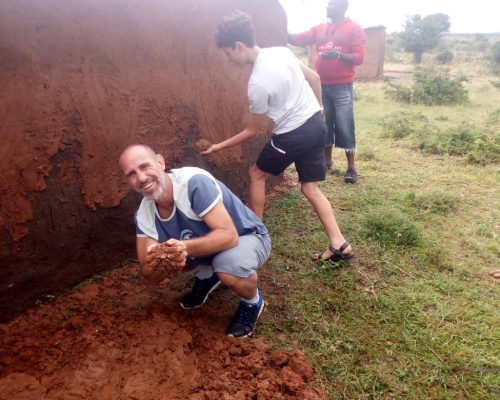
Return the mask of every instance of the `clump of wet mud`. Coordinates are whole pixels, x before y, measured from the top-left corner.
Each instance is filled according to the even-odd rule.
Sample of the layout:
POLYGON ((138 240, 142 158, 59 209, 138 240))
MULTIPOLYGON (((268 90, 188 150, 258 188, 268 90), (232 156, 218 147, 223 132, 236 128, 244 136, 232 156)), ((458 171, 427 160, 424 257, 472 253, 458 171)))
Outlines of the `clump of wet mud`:
POLYGON ((197 152, 201 152, 206 150, 210 147, 211 143, 206 139, 205 138, 201 138, 194 143, 193 147, 197 152))
POLYGON ((162 272, 165 278, 171 278, 177 275, 185 266, 180 261, 183 257, 181 253, 175 245, 170 245, 168 241, 154 246, 147 252, 146 259, 146 264, 152 271, 162 272))
POLYGON ((98 277, 86 285, 51 303, 43 305, 1 327, 2 345, 0 349, 0 399, 127 399, 202 400, 290 399, 313 400, 324 399, 320 391, 311 387, 314 383, 314 374, 308 361, 301 352, 271 351, 270 346, 259 338, 239 340, 223 335, 239 300, 228 289, 220 289, 214 292, 203 308, 189 311, 180 309, 178 299, 187 288, 188 275, 182 274, 165 286, 147 286, 137 272, 139 268, 135 265, 116 270, 104 277, 98 277))

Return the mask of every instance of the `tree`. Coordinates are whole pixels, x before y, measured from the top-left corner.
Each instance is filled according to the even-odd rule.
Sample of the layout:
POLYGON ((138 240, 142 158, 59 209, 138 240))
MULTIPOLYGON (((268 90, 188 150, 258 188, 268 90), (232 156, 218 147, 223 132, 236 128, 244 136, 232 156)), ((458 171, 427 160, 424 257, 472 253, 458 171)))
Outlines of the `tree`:
POLYGON ((423 18, 419 15, 408 16, 403 26, 404 30, 399 36, 403 47, 405 51, 410 52, 414 54, 414 61, 416 64, 420 64, 422 60, 422 56, 423 52, 435 48, 439 42, 442 33, 448 31, 450 26, 449 16, 441 13, 427 15, 423 18))

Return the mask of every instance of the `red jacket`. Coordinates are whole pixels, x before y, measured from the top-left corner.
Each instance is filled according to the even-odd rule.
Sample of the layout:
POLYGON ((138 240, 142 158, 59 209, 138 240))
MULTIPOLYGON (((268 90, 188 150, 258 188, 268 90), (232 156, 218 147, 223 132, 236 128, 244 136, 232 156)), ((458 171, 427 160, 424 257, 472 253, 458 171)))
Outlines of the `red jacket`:
POLYGON ((364 45, 366 41, 365 35, 363 30, 359 25, 348 18, 343 18, 338 25, 330 22, 318 25, 303 33, 290 35, 290 43, 296 46, 303 47, 314 44, 316 48, 318 56, 316 60, 316 70, 320 76, 322 84, 335 84, 348 83, 354 81, 355 71, 355 65, 361 65, 364 59, 364 45), (329 60, 321 58, 319 54, 324 51, 339 51, 342 53, 352 54, 354 58, 354 64, 348 64, 336 59, 329 60))

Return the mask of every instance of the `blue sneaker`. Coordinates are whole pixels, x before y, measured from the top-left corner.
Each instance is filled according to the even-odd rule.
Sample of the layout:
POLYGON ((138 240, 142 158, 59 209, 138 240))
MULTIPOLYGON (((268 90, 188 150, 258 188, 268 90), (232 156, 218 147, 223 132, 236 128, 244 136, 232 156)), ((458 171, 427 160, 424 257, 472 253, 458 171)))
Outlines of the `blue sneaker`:
POLYGON ((227 335, 232 337, 239 338, 248 337, 252 335, 259 317, 264 308, 264 303, 261 291, 259 289, 260 301, 256 304, 251 304, 243 300, 240 301, 239 307, 227 331, 227 335))
POLYGON ((211 277, 203 280, 195 277, 194 284, 191 292, 181 298, 180 302, 180 306, 184 309, 191 309, 201 307, 206 301, 210 293, 218 287, 221 283, 216 274, 211 277))

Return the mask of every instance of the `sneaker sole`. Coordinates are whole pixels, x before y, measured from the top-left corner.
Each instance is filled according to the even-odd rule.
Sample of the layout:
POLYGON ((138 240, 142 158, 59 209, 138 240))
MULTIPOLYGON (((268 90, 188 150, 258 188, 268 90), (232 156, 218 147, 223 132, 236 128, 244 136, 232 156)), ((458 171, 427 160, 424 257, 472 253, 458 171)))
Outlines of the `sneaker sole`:
POLYGON ((198 305, 190 307, 187 307, 182 304, 182 302, 179 303, 181 307, 182 308, 186 310, 194 309, 199 308, 203 306, 207 300, 209 296, 222 282, 220 281, 218 281, 208 292, 204 299, 202 303, 198 305))
MULTIPOLYGON (((238 339, 244 338, 251 337, 254 331, 252 330, 251 332, 246 335, 236 337, 230 334, 227 334, 227 336, 232 337, 238 339)), ((263 303, 261 309, 260 309, 257 317, 256 324, 261 314, 264 310, 265 306, 265 302, 263 300, 263 303)))

